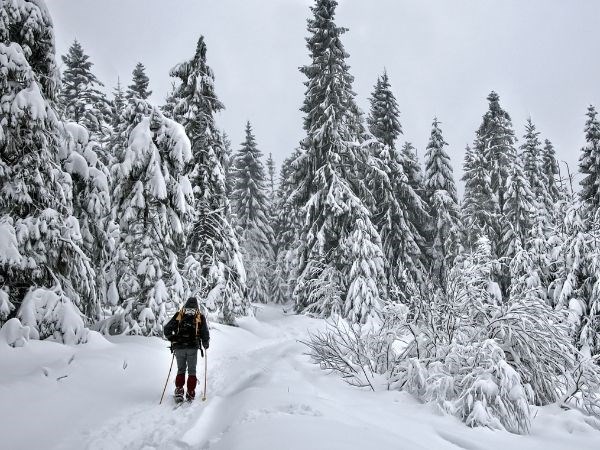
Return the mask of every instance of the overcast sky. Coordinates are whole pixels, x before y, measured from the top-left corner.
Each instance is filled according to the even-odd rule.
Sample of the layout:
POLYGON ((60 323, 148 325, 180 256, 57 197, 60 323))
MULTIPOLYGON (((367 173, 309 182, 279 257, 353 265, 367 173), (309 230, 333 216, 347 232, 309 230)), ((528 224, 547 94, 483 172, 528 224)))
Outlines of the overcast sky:
MULTIPOLYGON (((600 107, 600 41, 599 36, 600 0, 340 0, 336 23, 350 29, 343 37, 360 106, 368 112, 368 98, 378 75, 386 68, 400 107, 405 140, 415 143, 422 158, 434 116, 439 117, 457 178, 461 177, 465 144, 470 144, 487 108, 486 97, 492 89, 499 93, 502 105, 511 115, 517 136, 521 139, 526 118, 531 116, 542 136, 553 141, 560 157, 575 170, 580 149, 584 142, 585 113, 589 103, 600 107)), ((169 69, 178 62, 193 57, 198 36, 204 34, 208 48, 208 62, 215 72, 217 93, 227 108, 218 118, 219 126, 228 131, 235 151, 243 139, 245 122, 251 120, 260 149, 266 154, 272 152, 278 164, 294 150, 302 136, 302 116, 300 110, 305 88, 298 67, 308 62, 306 21, 312 1, 306 0, 46 0, 54 21, 58 56, 65 53, 75 37, 91 57, 96 75, 111 91, 118 78, 127 86, 137 60, 147 66, 153 102, 162 103, 170 86, 169 69)))

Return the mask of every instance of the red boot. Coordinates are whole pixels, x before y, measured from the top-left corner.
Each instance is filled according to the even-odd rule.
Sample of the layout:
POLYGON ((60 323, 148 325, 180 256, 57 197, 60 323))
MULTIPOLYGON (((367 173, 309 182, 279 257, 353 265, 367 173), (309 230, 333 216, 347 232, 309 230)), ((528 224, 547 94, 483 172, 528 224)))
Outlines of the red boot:
POLYGON ((183 387, 185 383, 185 374, 178 374, 175 379, 175 386, 176 384, 175 392, 174 397, 175 395, 175 401, 177 402, 181 402, 183 401, 184 393, 184 389, 183 387))
POLYGON ((195 390, 197 383, 197 377, 194 375, 189 375, 187 381, 187 392, 186 397, 187 401, 193 401, 195 397, 195 390))

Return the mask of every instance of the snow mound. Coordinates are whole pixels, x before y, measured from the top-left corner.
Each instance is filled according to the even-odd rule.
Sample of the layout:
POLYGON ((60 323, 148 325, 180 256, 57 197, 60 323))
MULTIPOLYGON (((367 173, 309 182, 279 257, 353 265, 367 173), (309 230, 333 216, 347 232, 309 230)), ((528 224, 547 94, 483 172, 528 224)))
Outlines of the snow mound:
POLYGON ((5 323, 0 330, 0 343, 5 343, 11 347, 24 347, 29 340, 30 328, 21 324, 20 320, 16 318, 12 318, 5 323))

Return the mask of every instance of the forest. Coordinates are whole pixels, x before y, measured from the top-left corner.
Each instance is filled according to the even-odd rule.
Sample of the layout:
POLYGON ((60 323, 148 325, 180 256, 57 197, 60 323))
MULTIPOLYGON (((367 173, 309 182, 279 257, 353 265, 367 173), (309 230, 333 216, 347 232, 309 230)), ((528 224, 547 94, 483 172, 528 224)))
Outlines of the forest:
POLYGON ((552 404, 600 417, 600 120, 593 104, 581 114, 581 128, 586 144, 579 152, 579 183, 560 166, 554 146, 529 119, 518 133, 497 92, 489 91, 488 103, 462 161, 450 161, 442 117, 432 117, 430 139, 420 159, 413 144, 404 141, 400 112, 389 73, 383 71, 372 88, 367 112, 360 110, 343 39, 348 30, 336 22, 337 0, 315 0, 308 13, 306 45, 310 63, 299 68, 305 78, 302 127, 304 136, 278 169, 272 156, 263 154, 251 123, 245 123, 245 141, 233 144, 216 119, 224 106, 217 95, 218 77, 210 68, 210 44, 200 34, 189 58, 168 70, 174 87, 161 105, 149 101, 151 81, 142 62, 137 62, 129 80, 109 88, 95 76, 93 61, 77 40, 64 55, 56 55, 52 20, 42 0, 13 0, 0 3, 0 341, 18 349, 31 340, 49 340, 67 345, 86 344, 91 333, 163 337, 163 324, 191 295, 199 298, 212 322, 234 326, 266 303, 281 305, 292 312, 326 320, 327 326, 303 338, 303 345, 313 362, 359 389, 404 391, 473 427, 480 426, 528 434, 536 407, 552 404), (461 165, 463 177, 457 181, 453 168, 461 165))

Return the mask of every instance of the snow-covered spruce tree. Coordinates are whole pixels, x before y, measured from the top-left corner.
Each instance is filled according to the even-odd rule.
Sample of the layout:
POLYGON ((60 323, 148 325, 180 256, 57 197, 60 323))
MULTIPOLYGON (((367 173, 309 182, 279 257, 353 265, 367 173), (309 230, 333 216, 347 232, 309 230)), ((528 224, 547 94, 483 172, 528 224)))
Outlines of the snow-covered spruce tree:
POLYGON ((235 317, 247 314, 249 310, 249 302, 245 292, 246 277, 237 237, 230 223, 230 208, 227 196, 225 174, 222 163, 225 157, 225 150, 221 134, 215 124, 215 114, 224 108, 216 95, 214 87, 214 75, 206 61, 206 46, 204 38, 200 37, 194 57, 190 60, 176 65, 169 73, 181 81, 174 95, 177 102, 173 112, 175 119, 184 126, 192 146, 192 170, 190 178, 194 192, 195 202, 193 227, 188 231, 187 257, 185 263, 186 271, 192 293, 201 295, 204 290, 209 289, 207 306, 210 310, 219 313, 222 321, 234 323, 235 317))
POLYGON ((62 149, 61 153, 62 165, 64 169, 71 177, 73 189, 73 213, 78 219, 83 242, 82 247, 88 257, 95 273, 96 283, 96 295, 98 299, 97 309, 88 313, 90 317, 97 320, 101 317, 100 308, 109 303, 115 306, 117 298, 114 291, 109 295, 109 286, 107 282, 111 277, 107 274, 114 252, 117 235, 114 222, 110 219, 111 211, 110 171, 104 164, 99 156, 102 152, 100 144, 92 138, 85 127, 74 122, 61 123, 62 149))
POLYGON ((396 140, 402 133, 402 128, 399 119, 399 109, 398 104, 392 92, 387 72, 384 73, 377 81, 370 99, 370 113, 367 120, 371 134, 383 144, 394 149, 396 140))
POLYGON ((480 237, 485 236, 496 235, 496 231, 498 211, 497 201, 492 192, 490 174, 486 167, 483 155, 473 150, 467 145, 463 167, 464 174, 462 179, 465 184, 463 199, 461 206, 461 219, 464 229, 464 244, 467 249, 474 249, 480 237))
POLYGON ((415 222, 426 224, 431 221, 424 201, 415 193, 402 169, 402 158, 397 150, 381 144, 373 144, 371 151, 371 156, 367 165, 370 169, 366 174, 374 200, 374 222, 382 241, 382 249, 386 258, 386 274, 389 285, 390 300, 412 305, 408 285, 421 289, 426 288, 428 256, 426 252, 427 241, 420 229, 415 226, 411 218, 416 218, 415 222))
MULTIPOLYGON (((538 137, 540 133, 537 130, 530 117, 526 124, 526 132, 524 136, 524 142, 521 146, 521 156, 523 164, 523 171, 533 194, 537 209, 536 214, 537 218, 545 223, 545 226, 549 228, 553 219, 552 214, 554 208, 554 204, 550 192, 551 182, 547 177, 546 170, 553 171, 555 167, 542 168, 543 159, 541 143, 538 137)), ((553 173, 552 178, 555 178, 553 173)))
POLYGON ((304 218, 300 236, 298 278, 294 293, 297 310, 325 316, 337 311, 352 321, 363 323, 378 313, 385 296, 384 260, 379 236, 371 221, 369 211, 359 196, 360 182, 356 174, 365 167, 364 154, 358 151, 357 144, 364 130, 358 125, 359 115, 351 85, 353 80, 346 62, 347 55, 340 38, 346 30, 335 25, 334 18, 337 2, 333 0, 317 0, 311 10, 314 16, 308 20, 309 36, 307 40, 311 63, 300 70, 307 76, 305 100, 302 110, 305 114, 304 126, 307 136, 302 142, 302 152, 296 161, 293 200, 303 211, 304 218), (322 284, 330 284, 332 280, 339 280, 337 296, 316 287, 322 284))
POLYGON ((555 205, 560 201, 565 199, 565 190, 560 177, 560 170, 558 161, 556 157, 556 153, 552 143, 546 138, 542 152, 541 164, 547 184, 547 190, 553 205, 555 205))
POLYGON ((226 132, 222 132, 222 137, 223 147, 224 149, 223 162, 222 166, 225 174, 226 194, 230 202, 232 198, 231 195, 233 190, 234 178, 234 172, 233 168, 234 156, 230 139, 226 132))
POLYGON ((295 187, 293 179, 295 172, 294 164, 300 154, 298 149, 291 155, 285 159, 281 167, 279 181, 273 211, 274 213, 272 223, 275 238, 274 249, 276 263, 272 281, 272 289, 275 302, 286 302, 292 299, 297 271, 298 257, 297 251, 299 244, 299 231, 301 227, 301 212, 295 203, 291 200, 295 187))
POLYGON ((274 261, 273 246, 274 236, 270 222, 269 205, 267 182, 261 152, 258 148, 252 130, 250 122, 246 126, 246 137, 240 148, 236 153, 234 159, 234 183, 232 195, 236 230, 240 238, 240 246, 244 260, 244 265, 247 275, 248 296, 251 301, 265 303, 271 299, 271 288, 270 283, 271 271, 274 261))
MULTIPOLYGON (((502 236, 501 226, 499 222, 504 210, 509 176, 513 161, 516 155, 516 151, 514 146, 515 138, 510 117, 508 113, 502 109, 499 103, 499 97, 495 92, 491 92, 487 98, 489 102, 489 109, 483 117, 482 123, 477 132, 471 159, 474 165, 481 166, 474 168, 474 174, 480 179, 484 172, 488 175, 492 198, 481 198, 477 200, 480 209, 486 212, 486 233, 491 242, 493 252, 498 256, 504 256, 499 253, 499 246, 502 236), (490 207, 494 207, 493 211, 486 211, 490 207)), ((469 171, 465 170, 465 185, 478 183, 470 180, 473 169, 469 167, 469 171)), ((477 188, 479 196, 488 195, 487 188, 477 188)), ((470 233, 478 231, 475 229, 468 229, 470 233)))
POLYGON ((420 163, 417 156, 415 147, 409 142, 405 142, 401 149, 402 167, 410 185, 417 194, 423 198, 425 197, 425 193, 423 173, 420 163))
POLYGON ((169 311, 178 307, 185 299, 186 287, 178 266, 178 253, 185 245, 193 210, 193 198, 192 189, 187 173, 187 167, 192 157, 190 143, 182 126, 163 116, 159 109, 142 100, 132 100, 122 116, 124 120, 121 146, 117 150, 118 163, 111 168, 114 182, 113 203, 113 217, 119 223, 120 235, 116 258, 116 278, 121 307, 120 313, 117 317, 120 321, 112 331, 149 335, 160 335, 169 311))
POLYGON ((62 88, 58 98, 60 106, 64 113, 65 118, 84 126, 97 139, 106 132, 106 128, 111 122, 111 114, 110 105, 105 95, 100 89, 103 85, 92 72, 92 63, 79 42, 75 40, 69 49, 67 54, 61 57, 65 65, 62 80, 62 88))
POLYGON ((272 156, 272 153, 269 153, 266 163, 267 171, 267 196, 269 200, 270 204, 271 216, 272 214, 272 209, 274 206, 276 194, 276 190, 275 179, 276 170, 275 163, 272 156))
POLYGON ((440 126, 440 122, 435 118, 432 125, 431 136, 426 150, 425 163, 425 192, 433 224, 431 232, 431 260, 433 276, 438 285, 444 288, 447 273, 460 249, 460 222, 457 192, 450 159, 444 148, 447 144, 444 140, 440 126))
POLYGON ((583 148, 579 166, 580 173, 585 177, 580 181, 581 186, 580 197, 586 206, 589 216, 593 217, 600 206, 600 123, 597 117, 597 112, 593 106, 589 106, 587 114, 588 118, 585 125, 585 130, 586 144, 583 148))
POLYGON ((113 90, 113 98, 111 103, 112 121, 112 125, 114 129, 117 129, 120 122, 120 117, 124 110, 127 104, 127 99, 124 91, 121 86, 119 77, 117 81, 117 86, 113 90))
POLYGON ((502 254, 510 258, 514 257, 516 253, 516 241, 518 240, 520 246, 528 246, 530 232, 534 229, 537 220, 539 220, 538 212, 538 204, 524 172, 522 159, 524 155, 520 155, 514 159, 508 181, 508 189, 506 193, 503 217, 501 219, 502 232, 501 249, 502 254))
POLYGON ((0 58, 4 70, 0 71, 0 222, 0 317, 5 318, 18 311, 28 290, 38 287, 53 288, 61 297, 66 309, 76 315, 82 314, 71 306, 71 301, 86 315, 96 310, 94 274, 87 257, 82 250, 82 238, 77 218, 73 216, 72 185, 69 175, 61 169, 61 156, 60 123, 53 105, 56 100, 59 77, 55 59, 54 37, 51 18, 43 3, 16 0, 0 3, 0 58))
POLYGON ((140 62, 138 62, 132 73, 132 84, 127 87, 126 96, 128 100, 135 99, 146 100, 153 92, 148 90, 149 83, 149 79, 145 72, 145 66, 140 62))

